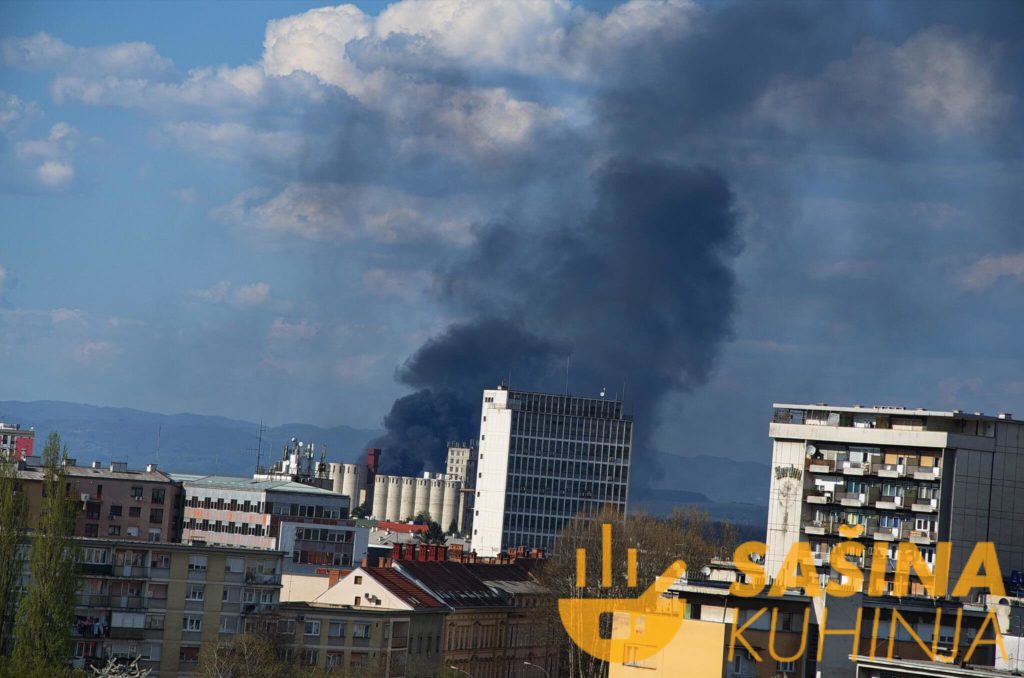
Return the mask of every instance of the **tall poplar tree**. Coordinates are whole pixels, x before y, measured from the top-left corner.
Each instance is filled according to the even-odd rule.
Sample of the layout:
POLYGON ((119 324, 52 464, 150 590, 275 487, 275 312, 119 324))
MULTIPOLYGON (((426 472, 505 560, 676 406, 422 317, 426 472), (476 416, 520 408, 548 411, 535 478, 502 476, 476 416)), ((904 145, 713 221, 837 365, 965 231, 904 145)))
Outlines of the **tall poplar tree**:
POLYGON ((77 545, 73 539, 77 506, 69 492, 63 464, 67 456, 66 447, 62 447, 59 435, 54 432, 48 438, 42 454, 44 473, 40 514, 31 542, 30 561, 31 578, 26 593, 19 604, 15 632, 14 663, 22 675, 41 676, 59 676, 69 673, 70 646, 79 576, 77 545))
POLYGON ((25 515, 24 496, 17 479, 17 463, 13 458, 9 459, 0 458, 0 655, 9 655, 13 638, 13 631, 20 580, 22 573, 22 554, 19 543, 25 515))

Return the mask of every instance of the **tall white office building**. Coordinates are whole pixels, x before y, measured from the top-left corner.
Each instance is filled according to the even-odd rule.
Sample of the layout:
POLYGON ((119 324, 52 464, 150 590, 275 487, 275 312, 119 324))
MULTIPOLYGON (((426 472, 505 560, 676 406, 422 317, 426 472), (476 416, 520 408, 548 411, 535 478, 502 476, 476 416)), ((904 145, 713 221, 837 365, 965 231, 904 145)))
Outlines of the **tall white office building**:
POLYGON ((623 414, 621 400, 514 391, 501 387, 483 392, 475 487, 472 547, 479 555, 492 556, 513 547, 537 547, 550 550, 563 525, 576 514, 592 512, 606 504, 625 514, 633 432, 633 418, 623 414))

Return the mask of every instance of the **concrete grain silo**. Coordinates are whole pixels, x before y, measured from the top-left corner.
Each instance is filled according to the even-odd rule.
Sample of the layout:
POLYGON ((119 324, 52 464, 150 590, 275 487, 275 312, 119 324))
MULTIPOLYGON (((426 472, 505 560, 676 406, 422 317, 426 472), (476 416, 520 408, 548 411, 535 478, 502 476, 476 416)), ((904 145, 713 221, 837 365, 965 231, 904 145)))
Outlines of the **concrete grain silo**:
POLYGON ((344 465, 339 463, 328 463, 328 473, 332 483, 332 491, 343 494, 344 465))
POLYGON ((344 473, 341 493, 351 498, 353 508, 359 506, 363 480, 365 473, 365 467, 360 464, 343 464, 344 473))
POLYGON ((442 511, 440 521, 441 529, 447 531, 453 520, 457 523, 460 501, 461 488, 462 484, 460 480, 444 480, 442 511))
MULTIPOLYGON (((431 518, 434 522, 440 522, 443 513, 444 487, 445 481, 440 479, 434 479, 429 481, 430 485, 430 490, 429 511, 431 518)), ((445 529, 444 524, 441 529, 445 529)))
POLYGON ((389 521, 396 521, 401 520, 400 513, 401 506, 402 480, 401 476, 388 476, 388 493, 386 505, 386 515, 385 519, 389 521))
POLYGON ((401 498, 399 515, 398 519, 403 521, 415 515, 414 508, 415 493, 416 489, 415 484, 416 478, 410 477, 401 477, 401 498))
POLYGON ((372 507, 372 518, 379 520, 385 520, 388 492, 388 484, 389 476, 379 475, 375 477, 374 488, 374 493, 372 507))
POLYGON ((426 478, 416 478, 414 486, 415 488, 415 496, 413 516, 429 511, 430 491, 430 480, 426 478))

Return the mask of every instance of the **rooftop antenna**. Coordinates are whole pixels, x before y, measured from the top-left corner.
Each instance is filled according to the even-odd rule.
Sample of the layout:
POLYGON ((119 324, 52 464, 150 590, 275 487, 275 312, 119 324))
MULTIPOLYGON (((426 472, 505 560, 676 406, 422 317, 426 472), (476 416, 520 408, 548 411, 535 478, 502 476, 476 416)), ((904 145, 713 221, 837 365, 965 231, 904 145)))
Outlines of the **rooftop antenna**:
MULTIPOLYGON (((255 471, 258 475, 260 471, 261 452, 262 444, 262 436, 265 430, 265 427, 262 419, 261 419, 258 430, 258 441, 257 448, 255 448, 256 454, 256 467, 255 471)), ((248 451, 253 451, 253 448, 248 448, 248 451)))
POLYGON ((160 461, 159 454, 160 454, 161 440, 162 424, 158 424, 158 429, 156 443, 156 462, 158 465, 160 461))

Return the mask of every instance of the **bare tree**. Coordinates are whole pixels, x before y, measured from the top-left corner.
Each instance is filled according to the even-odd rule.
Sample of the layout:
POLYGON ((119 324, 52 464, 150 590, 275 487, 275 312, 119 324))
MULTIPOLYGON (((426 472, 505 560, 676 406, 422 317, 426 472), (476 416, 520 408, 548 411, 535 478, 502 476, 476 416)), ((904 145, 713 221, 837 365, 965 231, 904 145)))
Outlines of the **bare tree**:
MULTIPOLYGON (((607 663, 584 652, 566 634, 559 616, 557 599, 636 598, 677 560, 685 561, 690 571, 703 567, 715 557, 728 555, 734 544, 736 534, 730 527, 713 524, 705 513, 690 509, 678 509, 668 518, 658 518, 643 513, 631 514, 624 519, 613 509, 607 507, 589 516, 578 516, 567 523, 559 535, 551 556, 539 573, 540 580, 553 592, 552 601, 545 614, 560 645, 560 667, 557 675, 575 678, 599 677, 608 675, 607 663), (602 524, 612 525, 611 554, 612 575, 609 587, 602 586, 602 524), (577 588, 577 549, 585 549, 585 586, 577 588), (636 586, 628 586, 628 549, 636 549, 636 586)), ((612 619, 602 619, 600 631, 601 637, 609 637, 612 619)))

